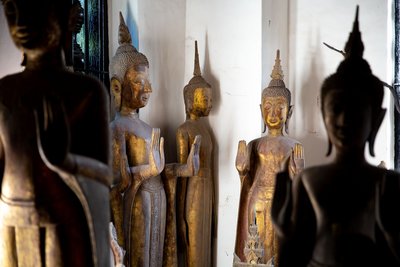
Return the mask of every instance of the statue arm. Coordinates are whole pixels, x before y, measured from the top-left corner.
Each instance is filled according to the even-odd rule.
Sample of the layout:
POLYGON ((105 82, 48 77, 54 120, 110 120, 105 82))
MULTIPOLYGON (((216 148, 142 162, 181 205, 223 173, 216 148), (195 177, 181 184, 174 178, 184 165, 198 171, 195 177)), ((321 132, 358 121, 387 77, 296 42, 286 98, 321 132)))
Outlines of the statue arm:
POLYGON ((178 163, 185 164, 187 160, 189 152, 189 135, 180 129, 179 128, 176 135, 177 149, 177 153, 178 163))
POLYGON ((279 238, 281 245, 280 266, 307 266, 311 258, 314 249, 316 234, 316 220, 313 208, 303 182, 303 178, 300 174, 293 182, 293 189, 292 191, 293 199, 292 203, 293 207, 291 214, 291 219, 284 232, 280 234, 279 238))
POLYGON ((160 137, 160 129, 155 127, 152 131, 150 147, 148 154, 148 164, 129 167, 129 172, 134 176, 133 183, 141 184, 145 180, 152 177, 156 176, 160 174, 164 168, 165 164, 164 149, 164 141, 163 137, 160 137))
POLYGON ((194 141, 191 145, 190 151, 185 164, 183 163, 175 163, 167 164, 166 169, 166 171, 175 177, 186 177, 195 176, 197 175, 200 168, 200 160, 199 155, 201 143, 201 136, 197 134, 194 140, 194 141))
MULTIPOLYGON (((188 242, 187 238, 187 232, 188 228, 185 211, 186 211, 186 199, 187 181, 187 177, 182 177, 178 181, 177 185, 176 206, 177 212, 176 216, 177 224, 178 248, 182 249, 186 248, 188 242)), ((186 164, 187 158, 188 157, 189 137, 188 133, 184 129, 180 128, 177 131, 176 135, 177 151, 177 155, 178 163, 182 164, 186 164)))
POLYGON ((400 215, 399 211, 400 201, 400 177, 398 174, 391 171, 388 171, 386 175, 382 181, 378 183, 377 190, 377 219, 379 227, 384 235, 387 243, 398 263, 400 263, 400 215))
POLYGON ((305 166, 304 153, 304 149, 302 145, 300 143, 296 143, 292 149, 291 151, 290 158, 290 162, 289 166, 290 174, 292 179, 302 172, 305 166))
MULTIPOLYGON (((43 99, 43 109, 38 109, 34 110, 37 143, 40 156, 49 169, 57 172, 59 170, 74 174, 79 174, 92 179, 109 186, 112 179, 110 164, 108 141, 109 135, 107 118, 108 118, 106 110, 98 109, 97 113, 99 117, 96 121, 90 124, 94 131, 98 130, 95 137, 91 134, 93 140, 91 144, 88 140, 78 142, 82 147, 86 141, 89 144, 80 150, 82 153, 74 153, 70 151, 70 129, 63 103, 56 99, 48 97, 43 99), (83 152, 88 147, 101 147, 94 151, 87 151, 88 153, 83 152)), ((107 103, 103 103, 102 107, 107 107, 107 103)))
POLYGON ((240 140, 238 146, 238 150, 237 152, 235 165, 240 177, 241 183, 242 186, 244 181, 244 180, 248 173, 250 169, 250 161, 252 142, 248 145, 246 145, 246 141, 242 140, 240 140))
POLYGON ((128 188, 131 183, 132 175, 131 175, 127 158, 126 147, 126 141, 123 133, 116 127, 112 127, 112 147, 113 155, 112 160, 113 178, 113 182, 118 188, 118 192, 122 193, 128 188))

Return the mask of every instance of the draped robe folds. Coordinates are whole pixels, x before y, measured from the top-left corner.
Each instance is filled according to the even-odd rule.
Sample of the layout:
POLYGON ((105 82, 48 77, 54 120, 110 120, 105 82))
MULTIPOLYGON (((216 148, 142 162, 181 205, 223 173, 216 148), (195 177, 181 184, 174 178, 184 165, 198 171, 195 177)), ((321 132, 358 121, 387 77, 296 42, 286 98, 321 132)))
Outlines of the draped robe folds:
POLYGON ((187 154, 194 140, 196 135, 201 135, 202 139, 199 155, 200 157, 200 169, 197 176, 186 177, 178 178, 177 185, 177 220, 178 242, 178 250, 182 259, 183 266, 194 267, 207 267, 212 266, 212 241, 214 185, 212 166, 213 160, 212 152, 213 148, 212 140, 209 131, 199 121, 187 120, 184 124, 179 127, 177 134, 178 153, 179 163, 186 163, 187 154))
MULTIPOLYGON (((249 226, 256 222, 260 241, 263 244, 264 254, 260 262, 265 264, 274 257, 274 261, 277 262, 278 252, 278 244, 276 235, 275 235, 271 219, 271 207, 275 184, 275 176, 281 170, 282 164, 287 157, 291 155, 292 150, 298 141, 283 136, 273 137, 266 136, 261 138, 254 140, 248 144, 250 153, 250 169, 246 176, 242 186, 238 221, 235 253, 238 255, 242 262, 246 262, 244 251, 245 243, 248 239, 249 226)), ((291 172, 294 169, 290 168, 291 172)))
MULTIPOLYGON (((138 188, 135 189, 132 182, 123 194, 122 208, 123 220, 122 224, 124 237, 125 241, 124 248, 127 252, 126 258, 127 266, 132 267, 161 267, 163 262, 163 254, 166 223, 166 209, 167 202, 163 182, 160 176, 159 175, 148 178, 141 183, 138 188)), ((152 128, 144 122, 136 118, 130 118, 122 116, 118 116, 112 123, 113 136, 121 136, 122 144, 117 144, 124 149, 120 151, 117 150, 113 153, 126 153, 126 155, 114 155, 114 161, 119 157, 127 157, 128 163, 130 167, 148 164, 148 155, 150 148, 151 136, 152 128)), ((118 164, 114 164, 114 168, 121 168, 117 159, 118 164)), ((131 179, 136 179, 135 174, 133 174, 131 179)))
MULTIPOLYGON (((43 99, 49 96, 63 104, 70 133, 70 152, 97 160, 104 164, 108 161, 108 139, 106 128, 108 118, 105 91, 97 81, 83 76, 56 70, 38 71, 26 71, 0 79, 0 157, 5 170, 1 172, 0 227, 2 237, 0 241, 0 261, 2 266, 40 266, 44 267, 55 266, 89 266, 102 267, 109 266, 109 237, 108 233, 109 213, 108 186, 82 175, 70 173, 55 167, 51 170, 46 166, 39 154, 37 140, 34 112, 43 109, 43 99)), ((64 140, 60 140, 59 149, 63 150, 64 140)))

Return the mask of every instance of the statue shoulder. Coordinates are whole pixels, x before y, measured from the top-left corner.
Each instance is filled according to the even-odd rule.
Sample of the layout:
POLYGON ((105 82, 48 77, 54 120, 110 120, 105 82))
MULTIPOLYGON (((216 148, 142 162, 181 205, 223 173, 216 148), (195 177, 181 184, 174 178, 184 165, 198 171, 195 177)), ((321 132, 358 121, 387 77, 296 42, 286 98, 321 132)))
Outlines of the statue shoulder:
POLYGON ((77 90, 81 90, 85 92, 93 94, 101 97, 105 99, 109 96, 108 95, 107 91, 104 85, 101 81, 96 78, 92 77, 88 75, 77 73, 66 72, 65 74, 65 78, 69 81, 70 81, 70 85, 77 90))

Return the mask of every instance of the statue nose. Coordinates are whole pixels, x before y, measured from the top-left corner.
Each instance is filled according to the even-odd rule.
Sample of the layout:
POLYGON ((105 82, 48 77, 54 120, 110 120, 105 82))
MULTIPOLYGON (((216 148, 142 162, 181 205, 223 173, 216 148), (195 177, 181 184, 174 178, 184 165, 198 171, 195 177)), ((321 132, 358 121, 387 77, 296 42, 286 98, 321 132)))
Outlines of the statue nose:
POLYGON ((145 93, 151 93, 152 91, 152 89, 150 84, 146 84, 144 90, 145 93))

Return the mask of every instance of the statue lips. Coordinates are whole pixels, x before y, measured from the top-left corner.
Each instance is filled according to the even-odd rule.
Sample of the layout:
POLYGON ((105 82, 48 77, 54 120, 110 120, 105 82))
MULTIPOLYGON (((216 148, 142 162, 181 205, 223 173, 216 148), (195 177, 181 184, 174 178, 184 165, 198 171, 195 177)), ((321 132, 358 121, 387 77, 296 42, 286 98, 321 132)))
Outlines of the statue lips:
POLYGON ((150 97, 151 96, 147 93, 146 93, 141 96, 141 100, 143 104, 147 104, 150 97))
POLYGON ((24 26, 20 27, 16 27, 12 30, 11 34, 16 42, 18 42, 20 45, 25 46, 29 44, 30 43, 32 43, 35 38, 37 34, 33 31, 30 31, 27 26, 24 26))

